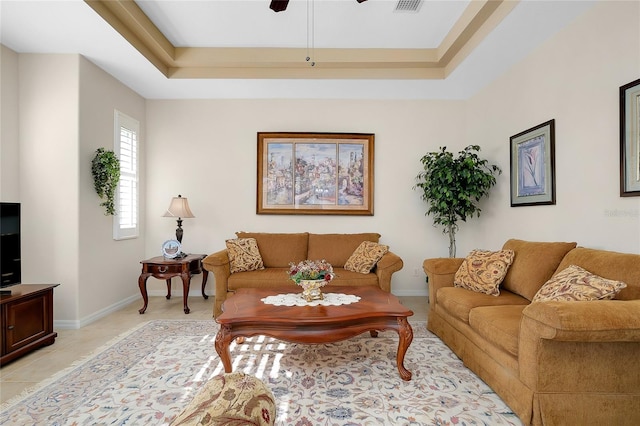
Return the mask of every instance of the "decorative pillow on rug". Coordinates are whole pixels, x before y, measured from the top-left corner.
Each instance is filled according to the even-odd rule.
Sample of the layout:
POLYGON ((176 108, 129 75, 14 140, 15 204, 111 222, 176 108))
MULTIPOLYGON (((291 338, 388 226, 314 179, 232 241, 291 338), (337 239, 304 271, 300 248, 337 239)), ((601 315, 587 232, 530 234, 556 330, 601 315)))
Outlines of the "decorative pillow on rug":
POLYGON ((171 426, 195 426, 246 425, 269 426, 274 425, 276 416, 276 407, 274 395, 263 382, 255 377, 241 372, 235 372, 216 376, 207 382, 185 409, 172 421, 171 426))
POLYGON ((576 265, 571 265, 558 273, 545 283, 535 295, 531 302, 548 301, 580 301, 603 300, 611 300, 623 289, 628 286, 623 282, 607 279, 594 274, 576 265))
POLYGON ((496 252, 484 250, 472 250, 462 263, 454 277, 454 286, 490 295, 497 296, 500 294, 499 287, 507 273, 509 267, 512 263, 515 255, 513 250, 501 250, 496 252))
POLYGON ((264 267, 263 261, 255 238, 239 238, 235 239, 226 240, 226 245, 230 262, 230 272, 232 273, 265 269, 264 267))
POLYGON ((375 265, 389 249, 389 246, 369 241, 363 241, 347 260, 343 269, 364 274, 368 274, 375 265))

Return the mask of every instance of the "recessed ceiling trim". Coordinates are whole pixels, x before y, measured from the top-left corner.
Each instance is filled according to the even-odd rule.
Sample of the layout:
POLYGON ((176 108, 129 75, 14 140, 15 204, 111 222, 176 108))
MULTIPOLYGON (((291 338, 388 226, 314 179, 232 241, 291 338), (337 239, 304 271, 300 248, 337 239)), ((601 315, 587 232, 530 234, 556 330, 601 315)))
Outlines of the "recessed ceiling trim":
POLYGON ((258 68, 242 67, 215 67, 189 68, 185 67, 169 69, 169 78, 180 79, 297 79, 342 79, 346 80, 355 79, 375 79, 379 80, 396 79, 428 80, 443 79, 445 71, 441 68, 407 68, 403 69, 393 68, 327 68, 320 63, 313 67, 307 66, 291 67, 262 67, 258 68))
POLYGON ((166 76, 175 55, 175 48, 133 0, 84 0, 91 7, 144 56, 166 76))
MULTIPOLYGON (((455 55, 452 55, 450 59, 446 60, 445 71, 445 75, 449 75, 480 43, 517 5, 519 0, 512 1, 504 1, 495 7, 490 8, 491 12, 473 34, 469 34, 466 38, 466 42, 458 47, 455 55)), ((445 57, 446 53, 441 56, 445 57)))
MULTIPOLYGON (((176 58, 174 62, 176 67, 223 66, 242 63, 249 67, 277 63, 288 66, 309 66, 309 64, 301 59, 307 55, 308 51, 303 48, 176 48, 176 58)), ((321 63, 350 64, 354 67, 364 68, 374 63, 387 64, 391 67, 404 67, 404 64, 413 64, 429 68, 437 66, 437 49, 321 49, 315 48, 314 53, 314 60, 319 64, 321 63)))
POLYGON ((287 48, 256 48, 174 47, 133 0, 84 0, 90 6, 168 78, 264 78, 351 79, 444 79, 470 52, 472 48, 465 48, 473 40, 475 44, 485 37, 515 5, 516 1, 496 0, 472 0, 456 24, 436 49, 314 49, 315 67, 304 61, 307 54, 305 49, 287 48), (513 3, 510 7, 499 9, 502 3, 513 3), (500 14, 495 13, 500 9, 507 12, 500 14))
POLYGON ((492 17, 501 6, 505 6, 504 10, 511 11, 517 3, 516 1, 498 1, 491 0, 487 1, 472 1, 440 45, 439 49, 440 61, 445 66, 449 64, 456 55, 458 55, 474 36, 481 34, 483 39, 497 24, 499 20, 492 25, 488 25, 492 17), (490 27, 488 31, 482 31, 485 27, 490 27))

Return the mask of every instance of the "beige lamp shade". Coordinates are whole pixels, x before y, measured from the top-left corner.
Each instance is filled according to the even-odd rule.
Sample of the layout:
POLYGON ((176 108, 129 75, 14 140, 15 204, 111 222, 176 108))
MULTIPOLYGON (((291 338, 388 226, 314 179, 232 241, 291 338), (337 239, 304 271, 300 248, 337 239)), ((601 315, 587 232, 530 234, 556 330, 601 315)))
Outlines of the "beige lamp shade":
POLYGON ((182 225, 182 218, 193 218, 195 217, 189 207, 187 198, 183 198, 180 194, 178 197, 173 197, 169 207, 163 216, 164 217, 177 217, 177 221, 176 238, 178 242, 182 243, 183 232, 182 225))
POLYGON ((189 207, 188 200, 187 198, 182 197, 179 194, 178 197, 173 197, 171 201, 170 205, 163 217, 193 218, 195 217, 189 207))

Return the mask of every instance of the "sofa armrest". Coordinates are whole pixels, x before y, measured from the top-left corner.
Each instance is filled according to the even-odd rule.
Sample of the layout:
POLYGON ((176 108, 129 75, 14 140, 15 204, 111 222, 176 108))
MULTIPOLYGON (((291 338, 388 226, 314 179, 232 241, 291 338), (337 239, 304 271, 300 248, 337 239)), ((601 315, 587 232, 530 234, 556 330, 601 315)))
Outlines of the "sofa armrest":
POLYGON ((524 309, 520 327, 519 350, 519 371, 521 380, 533 390, 549 391, 560 390, 565 391, 579 385, 594 391, 613 391, 620 386, 640 388, 637 358, 640 348, 640 300, 601 300, 603 301, 541 302, 532 303, 524 309), (568 364, 562 361, 570 358, 572 362, 568 364), (620 374, 627 378, 621 379, 620 374))
POLYGON ((640 300, 600 300, 602 301, 578 302, 542 302, 532 303, 523 310, 523 325, 528 324, 531 331, 535 330, 535 337, 549 340, 594 342, 615 341, 640 341, 640 300))
POLYGON ((433 258, 424 260, 423 264, 423 268, 428 280, 429 302, 430 308, 433 312, 435 308, 436 298, 436 293, 439 288, 446 287, 453 287, 453 283, 455 274, 465 258, 433 258))
POLYGON ((202 262, 204 268, 214 274, 215 284, 215 292, 214 317, 217 317, 221 312, 221 308, 222 302, 226 299, 228 290, 228 279, 231 274, 230 269, 230 262, 227 249, 223 249, 223 250, 213 253, 204 258, 202 262))
POLYGON ((378 279, 380 287, 383 291, 390 292, 391 290, 391 282, 392 274, 402 269, 403 267, 403 261, 399 256, 392 252, 387 252, 377 263, 374 271, 378 279))

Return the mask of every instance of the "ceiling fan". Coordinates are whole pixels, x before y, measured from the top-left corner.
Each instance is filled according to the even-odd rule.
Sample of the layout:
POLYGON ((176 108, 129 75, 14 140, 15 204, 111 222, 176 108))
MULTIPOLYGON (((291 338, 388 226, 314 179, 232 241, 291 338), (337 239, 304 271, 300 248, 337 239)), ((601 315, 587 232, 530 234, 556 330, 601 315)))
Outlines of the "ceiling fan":
MULTIPOLYGON (((270 4, 270 9, 274 11, 275 12, 280 12, 286 10, 287 6, 288 6, 289 0, 272 0, 270 4)), ((366 1, 367 0, 355 0, 359 3, 366 1)))

